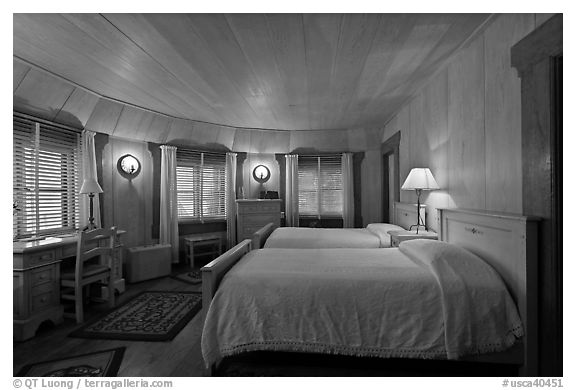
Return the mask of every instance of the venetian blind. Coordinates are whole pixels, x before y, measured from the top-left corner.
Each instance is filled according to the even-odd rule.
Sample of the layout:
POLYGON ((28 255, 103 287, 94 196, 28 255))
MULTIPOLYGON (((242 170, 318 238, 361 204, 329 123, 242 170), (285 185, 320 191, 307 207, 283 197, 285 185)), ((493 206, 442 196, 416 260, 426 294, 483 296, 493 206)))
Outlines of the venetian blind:
POLYGON ((301 216, 342 216, 343 208, 342 173, 341 155, 313 156, 306 156, 298 155, 299 212, 301 216))
POLYGON ((226 218, 225 191, 225 154, 201 152, 177 148, 177 189, 178 215, 179 219, 199 220, 220 219, 226 218))
POLYGON ((78 131, 45 121, 14 113, 13 120, 13 199, 14 203, 13 218, 14 236, 18 238, 64 233, 76 230, 79 226, 79 182, 81 158, 81 135, 78 131))

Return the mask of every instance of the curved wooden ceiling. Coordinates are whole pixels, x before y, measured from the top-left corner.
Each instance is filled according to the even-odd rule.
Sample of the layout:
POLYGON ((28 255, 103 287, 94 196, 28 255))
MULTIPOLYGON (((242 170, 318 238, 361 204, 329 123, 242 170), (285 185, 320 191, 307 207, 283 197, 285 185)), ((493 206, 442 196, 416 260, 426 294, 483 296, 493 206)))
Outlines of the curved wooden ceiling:
POLYGON ((225 15, 214 14, 14 14, 14 56, 106 97, 174 117, 237 127, 289 130, 343 129, 383 125, 429 76, 489 17, 485 14, 329 14, 252 14, 225 15))

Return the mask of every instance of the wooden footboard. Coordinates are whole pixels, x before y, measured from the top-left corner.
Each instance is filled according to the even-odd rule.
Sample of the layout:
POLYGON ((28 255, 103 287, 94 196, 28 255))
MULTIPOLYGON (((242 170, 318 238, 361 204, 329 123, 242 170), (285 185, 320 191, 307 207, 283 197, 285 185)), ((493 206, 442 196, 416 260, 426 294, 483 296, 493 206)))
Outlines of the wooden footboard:
POLYGON ((252 242, 252 248, 255 249, 259 249, 263 248, 266 241, 270 235, 275 229, 276 228, 274 224, 273 223, 269 223, 260 229, 256 231, 253 235, 252 242))
POLYGON ((252 240, 246 239, 229 250, 208 264, 201 268, 202 278, 202 297, 203 313, 205 314, 209 307, 211 301, 218 287, 220 282, 226 273, 247 253, 251 250, 252 240))
MULTIPOLYGON (((212 299, 223 277, 242 257, 252 249, 252 240, 246 239, 229 250, 203 267, 201 268, 202 278, 202 314, 205 318, 212 299)), ((215 371, 216 366, 211 366, 206 373, 209 376, 213 376, 215 371)))

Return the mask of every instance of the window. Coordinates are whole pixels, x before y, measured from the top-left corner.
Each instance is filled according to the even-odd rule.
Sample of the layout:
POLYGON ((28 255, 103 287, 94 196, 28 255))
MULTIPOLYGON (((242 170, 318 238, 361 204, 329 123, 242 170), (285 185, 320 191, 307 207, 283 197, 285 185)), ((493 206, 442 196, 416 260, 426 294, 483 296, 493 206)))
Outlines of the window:
POLYGON ((13 195, 14 199, 13 224, 15 238, 22 238, 70 232, 79 228, 79 204, 78 200, 81 141, 81 135, 79 131, 63 127, 53 123, 14 113, 13 122, 13 195))
POLYGON ((298 156, 298 177, 299 199, 299 212, 301 216, 342 216, 343 212, 342 167, 342 159, 341 155, 330 155, 328 156, 298 156))
POLYGON ((199 152, 177 148, 177 191, 178 213, 179 220, 194 220, 203 221, 213 219, 226 219, 225 184, 225 154, 199 152))

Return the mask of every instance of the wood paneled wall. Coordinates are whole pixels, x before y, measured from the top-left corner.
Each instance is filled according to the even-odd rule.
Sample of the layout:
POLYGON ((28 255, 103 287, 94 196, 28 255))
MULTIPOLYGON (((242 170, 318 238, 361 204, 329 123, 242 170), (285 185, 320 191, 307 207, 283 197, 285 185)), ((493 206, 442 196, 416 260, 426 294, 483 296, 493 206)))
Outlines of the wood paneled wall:
POLYGON ((244 196, 249 199, 255 199, 259 198, 260 191, 280 191, 280 167, 278 161, 277 162, 274 154, 249 153, 247 156, 243 166, 243 184, 244 196), (253 177, 252 173, 254 168, 260 164, 265 165, 270 171, 270 178, 265 184, 258 183, 253 177))
POLYGON ((362 223, 364 228, 368 224, 382 222, 382 207, 381 203, 382 179, 383 175, 380 149, 376 150, 370 150, 365 152, 364 158, 361 164, 361 178, 360 182, 362 186, 361 197, 361 207, 362 223), (369 182, 371 190, 367 191, 369 182))
MULTIPOLYGON (((459 50, 442 70, 437 73, 397 114, 385 127, 382 137, 382 142, 398 131, 402 132, 400 148, 400 180, 402 184, 412 167, 430 167, 441 189, 424 195, 424 201, 427 205, 427 220, 430 228, 436 230, 436 207, 455 207, 522 213, 522 165, 521 140, 520 81, 516 72, 510 65, 510 48, 546 19, 546 15, 522 14, 506 14, 498 17, 464 47, 459 50)), ((410 202, 416 200, 413 191, 401 191, 401 201, 410 202)), ((367 181, 366 186, 374 185, 367 181)))
POLYGON ((107 226, 114 225, 127 232, 122 240, 126 248, 152 243, 153 213, 153 161, 151 153, 146 142, 128 140, 115 137, 108 137, 107 144, 95 146, 98 148, 102 147, 102 177, 101 182, 103 190, 103 223, 107 226), (122 176, 117 169, 118 158, 126 154, 131 154, 140 161, 141 167, 139 174, 129 179, 122 176))

